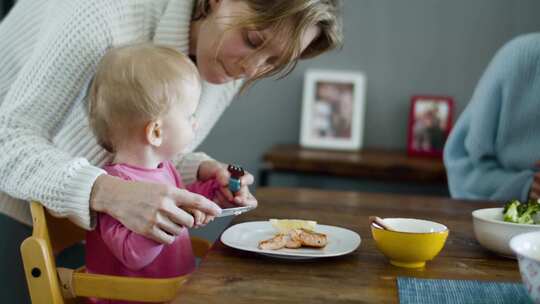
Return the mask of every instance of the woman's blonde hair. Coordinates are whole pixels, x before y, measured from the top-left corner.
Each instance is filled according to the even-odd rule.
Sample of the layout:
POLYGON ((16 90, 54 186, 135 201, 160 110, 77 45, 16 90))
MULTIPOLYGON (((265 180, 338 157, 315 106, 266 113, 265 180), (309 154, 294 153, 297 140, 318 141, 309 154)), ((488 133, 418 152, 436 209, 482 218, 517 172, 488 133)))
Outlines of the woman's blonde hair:
MULTIPOLYGON (((237 21, 233 27, 262 29, 271 28, 282 37, 289 37, 290 43, 286 43, 287 47, 274 69, 262 72, 246 82, 247 86, 257 79, 277 75, 284 77, 294 69, 298 59, 312 58, 320 54, 342 46, 342 41, 341 0, 236 0, 245 2, 254 13, 253 16, 248 16, 237 21), (319 27, 320 33, 308 46, 304 51, 300 53, 302 35, 313 25, 319 27)), ((193 20, 202 19, 210 14, 210 0, 196 0, 193 14, 193 20)))
POLYGON ((185 55, 171 48, 146 43, 114 48, 106 53, 99 64, 89 92, 89 117, 90 125, 99 143, 110 152, 114 152, 114 143, 129 134, 134 128, 143 126, 167 113, 173 103, 183 100, 185 96, 183 90, 200 85, 199 75, 196 67, 185 55))

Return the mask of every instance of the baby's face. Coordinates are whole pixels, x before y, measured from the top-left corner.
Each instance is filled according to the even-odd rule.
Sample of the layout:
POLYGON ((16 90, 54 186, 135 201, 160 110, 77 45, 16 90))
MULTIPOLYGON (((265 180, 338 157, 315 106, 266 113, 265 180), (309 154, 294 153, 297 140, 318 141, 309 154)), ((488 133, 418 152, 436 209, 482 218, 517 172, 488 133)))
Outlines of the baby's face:
POLYGON ((170 159, 183 151, 194 139, 197 121, 196 123, 195 112, 199 102, 201 91, 199 86, 189 86, 191 87, 183 92, 186 92, 185 100, 179 101, 173 104, 167 115, 163 118, 163 140, 160 149, 163 155, 166 159, 170 159))

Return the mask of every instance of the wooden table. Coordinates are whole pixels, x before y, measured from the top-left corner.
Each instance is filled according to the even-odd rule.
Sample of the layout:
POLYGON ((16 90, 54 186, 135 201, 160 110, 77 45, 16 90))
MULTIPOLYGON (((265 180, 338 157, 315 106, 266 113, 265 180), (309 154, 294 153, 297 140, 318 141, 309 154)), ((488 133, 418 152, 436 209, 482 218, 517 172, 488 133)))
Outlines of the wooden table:
POLYGON ((181 289, 174 303, 371 303, 398 303, 398 294, 396 284, 396 276, 407 276, 423 278, 476 279, 490 281, 521 281, 516 260, 506 259, 493 254, 482 248, 476 241, 473 234, 471 210, 498 205, 488 202, 457 201, 448 198, 310 190, 304 189, 262 188, 256 192, 260 207, 235 219, 234 223, 272 218, 294 218, 313 219, 323 224, 341 226, 359 233, 363 239, 360 247, 353 253, 342 257, 301 261, 293 261, 270 258, 229 248, 217 241, 198 269, 181 289), (437 258, 427 264, 426 269, 414 270, 398 268, 389 264, 387 260, 376 248, 370 233, 367 218, 370 214, 384 217, 413 217, 437 221, 449 226, 450 234, 444 249, 437 258))
POLYGON ((365 149, 358 151, 334 151, 302 148, 298 145, 276 145, 263 155, 264 164, 259 172, 259 180, 260 186, 268 186, 270 174, 276 172, 302 174, 319 174, 343 177, 371 179, 390 181, 425 183, 446 183, 446 173, 442 159, 409 157, 405 151, 374 149, 365 149))

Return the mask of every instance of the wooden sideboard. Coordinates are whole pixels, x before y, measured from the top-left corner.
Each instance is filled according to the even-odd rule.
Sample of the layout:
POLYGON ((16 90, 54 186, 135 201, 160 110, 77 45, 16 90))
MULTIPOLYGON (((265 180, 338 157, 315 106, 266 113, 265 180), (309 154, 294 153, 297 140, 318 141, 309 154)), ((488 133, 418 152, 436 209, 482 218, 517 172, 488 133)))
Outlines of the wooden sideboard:
POLYGON ((259 186, 268 186, 271 173, 283 173, 325 175, 363 179, 421 183, 435 183, 446 184, 446 172, 442 159, 413 157, 408 156, 406 151, 378 149, 365 149, 358 151, 338 151, 311 149, 304 148, 298 145, 290 144, 274 146, 263 155, 264 164, 259 172, 259 186))

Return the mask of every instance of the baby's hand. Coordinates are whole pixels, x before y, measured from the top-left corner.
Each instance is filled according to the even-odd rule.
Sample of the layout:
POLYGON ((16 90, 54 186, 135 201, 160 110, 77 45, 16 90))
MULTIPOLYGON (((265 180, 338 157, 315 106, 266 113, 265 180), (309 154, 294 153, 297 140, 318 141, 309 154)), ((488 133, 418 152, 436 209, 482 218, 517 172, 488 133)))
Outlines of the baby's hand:
MULTIPOLYGON (((239 191, 235 193, 234 192, 234 196, 233 200, 234 204, 241 206, 251 206, 255 207, 258 205, 258 201, 256 199, 251 193, 247 184, 242 181, 245 179, 242 179, 241 187, 239 191)), ((250 173, 245 172, 251 176, 251 180, 253 180, 253 178, 250 173)))
POLYGON ((227 165, 211 160, 213 161, 206 161, 201 164, 199 168, 199 180, 204 181, 213 177, 220 185, 219 190, 216 191, 214 201, 218 203, 218 205, 224 208, 243 206, 257 206, 258 203, 255 197, 250 192, 249 187, 254 181, 253 175, 246 171, 245 171, 243 176, 239 180, 241 186, 239 192, 232 193, 229 189, 230 173, 227 169, 227 165))
POLYGON ((253 176, 248 172, 238 167, 233 167, 233 172, 228 169, 221 170, 216 178, 220 186, 219 191, 217 191, 216 197, 221 206, 225 207, 240 206, 250 206, 257 207, 257 201, 251 193, 249 189, 249 185, 253 184, 254 180, 253 176), (241 175, 234 176, 240 169, 241 175), (231 187, 230 182, 236 183, 231 187), (234 192, 230 191, 235 188, 234 192))
POLYGON ((208 215, 201 211, 197 209, 191 209, 187 211, 192 214, 194 219, 194 223, 193 228, 198 228, 206 226, 209 223, 215 219, 215 216, 208 215))

